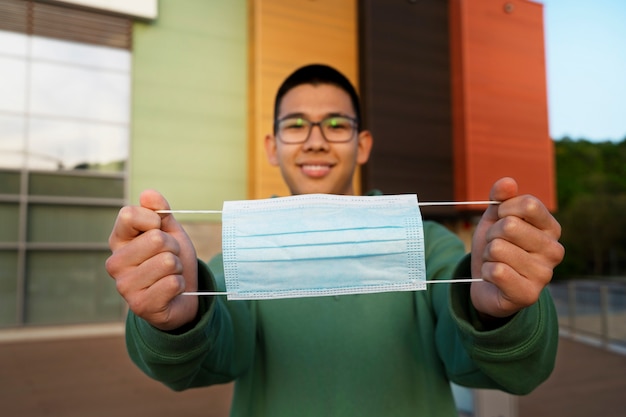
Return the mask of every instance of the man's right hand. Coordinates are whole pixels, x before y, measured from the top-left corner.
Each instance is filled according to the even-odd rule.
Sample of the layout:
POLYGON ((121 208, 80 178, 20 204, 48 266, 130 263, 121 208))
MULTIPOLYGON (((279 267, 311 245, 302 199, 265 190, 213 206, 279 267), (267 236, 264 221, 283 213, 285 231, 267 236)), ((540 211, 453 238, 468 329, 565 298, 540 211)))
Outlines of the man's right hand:
POLYGON ((135 314, 161 330, 168 331, 178 328, 194 320, 198 310, 198 296, 180 296, 183 291, 197 291, 197 265, 196 252, 190 239, 182 227, 171 214, 158 214, 155 210, 166 210, 170 208, 164 197, 154 190, 145 190, 140 197, 140 206, 126 206, 120 210, 109 239, 109 245, 113 254, 106 260, 106 270, 115 281, 117 289, 135 314))

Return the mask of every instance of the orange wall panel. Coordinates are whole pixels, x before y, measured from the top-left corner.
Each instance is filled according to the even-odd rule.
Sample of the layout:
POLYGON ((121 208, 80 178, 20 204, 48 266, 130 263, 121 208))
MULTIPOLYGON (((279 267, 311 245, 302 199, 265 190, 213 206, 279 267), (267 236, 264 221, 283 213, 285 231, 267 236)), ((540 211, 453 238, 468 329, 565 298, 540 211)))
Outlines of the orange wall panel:
POLYGON ((312 63, 322 63, 332 65, 345 74, 357 86, 358 82, 357 0, 249 0, 250 18, 250 69, 249 174, 249 198, 266 198, 272 195, 288 195, 289 191, 283 182, 278 168, 270 165, 267 161, 263 143, 265 135, 272 131, 274 98, 279 85, 292 71, 301 66, 312 63))
POLYGON ((543 22, 543 5, 525 0, 495 1, 491 0, 450 0, 450 26, 453 106, 453 130, 455 153, 455 196, 457 200, 481 200, 486 198, 493 182, 502 176, 511 176, 519 182, 520 192, 537 195, 552 210, 556 209, 553 144, 549 136, 543 22))

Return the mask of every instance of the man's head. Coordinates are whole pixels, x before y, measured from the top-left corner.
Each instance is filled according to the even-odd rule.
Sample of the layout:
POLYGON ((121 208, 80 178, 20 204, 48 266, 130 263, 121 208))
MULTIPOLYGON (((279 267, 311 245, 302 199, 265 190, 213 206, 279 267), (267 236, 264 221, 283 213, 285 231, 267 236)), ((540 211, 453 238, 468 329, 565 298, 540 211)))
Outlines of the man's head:
POLYGON ((366 162, 369 157, 372 141, 369 131, 360 131, 360 108, 357 94, 353 86, 345 76, 333 68, 323 65, 308 65, 297 70, 285 80, 277 92, 274 113, 274 127, 273 134, 268 134, 264 140, 269 163, 280 167, 281 173, 292 194, 320 193, 341 194, 354 194, 352 180, 356 167, 366 162))
MULTIPOLYGON (((283 97, 292 89, 303 84, 308 84, 315 85, 326 84, 333 85, 343 90, 350 98, 355 116, 358 126, 362 125, 359 97, 352 83, 340 72, 330 66, 319 64, 312 64, 300 68, 295 71, 285 79, 277 91, 274 104, 274 121, 279 120, 279 112, 283 97)), ((276 133, 276 124, 274 124, 274 133, 276 133)))

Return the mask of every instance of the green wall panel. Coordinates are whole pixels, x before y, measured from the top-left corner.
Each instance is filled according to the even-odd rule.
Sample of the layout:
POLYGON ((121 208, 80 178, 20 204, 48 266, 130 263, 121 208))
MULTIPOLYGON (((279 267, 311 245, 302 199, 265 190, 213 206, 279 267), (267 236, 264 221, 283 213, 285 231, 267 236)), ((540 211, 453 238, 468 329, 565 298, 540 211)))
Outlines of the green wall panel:
POLYGON ((124 302, 115 289, 115 283, 108 275, 104 267, 105 262, 110 253, 109 251, 80 252, 66 251, 34 251, 28 255, 26 265, 27 272, 26 283, 26 293, 28 301, 26 308, 26 321, 30 324, 46 324, 111 322, 124 320, 124 302))
MULTIPOLYGON (((189 0, 184 2, 159 1, 159 18, 151 23, 136 23, 134 27, 133 62, 133 90, 130 167, 130 201, 135 205, 142 190, 152 188, 164 194, 173 208, 186 209, 221 208, 223 200, 244 199, 247 195, 247 80, 247 0, 189 0)), ((189 220, 208 220, 188 217, 189 220)))
POLYGON ((17 324, 17 293, 18 255, 17 251, 8 251, 0 250, 0 327, 9 326, 17 324))

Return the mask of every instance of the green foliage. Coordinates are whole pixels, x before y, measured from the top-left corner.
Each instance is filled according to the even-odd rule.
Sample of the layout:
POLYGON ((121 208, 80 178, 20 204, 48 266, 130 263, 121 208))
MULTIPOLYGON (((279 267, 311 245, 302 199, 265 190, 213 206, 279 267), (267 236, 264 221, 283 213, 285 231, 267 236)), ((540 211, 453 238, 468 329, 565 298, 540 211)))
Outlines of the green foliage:
POLYGON ((555 271, 556 278, 586 275, 613 275, 626 273, 626 138, 619 143, 609 142, 594 143, 584 140, 574 141, 567 137, 555 142, 557 189, 559 209, 556 216, 563 228, 561 241, 566 248, 566 256, 564 261, 555 271))

